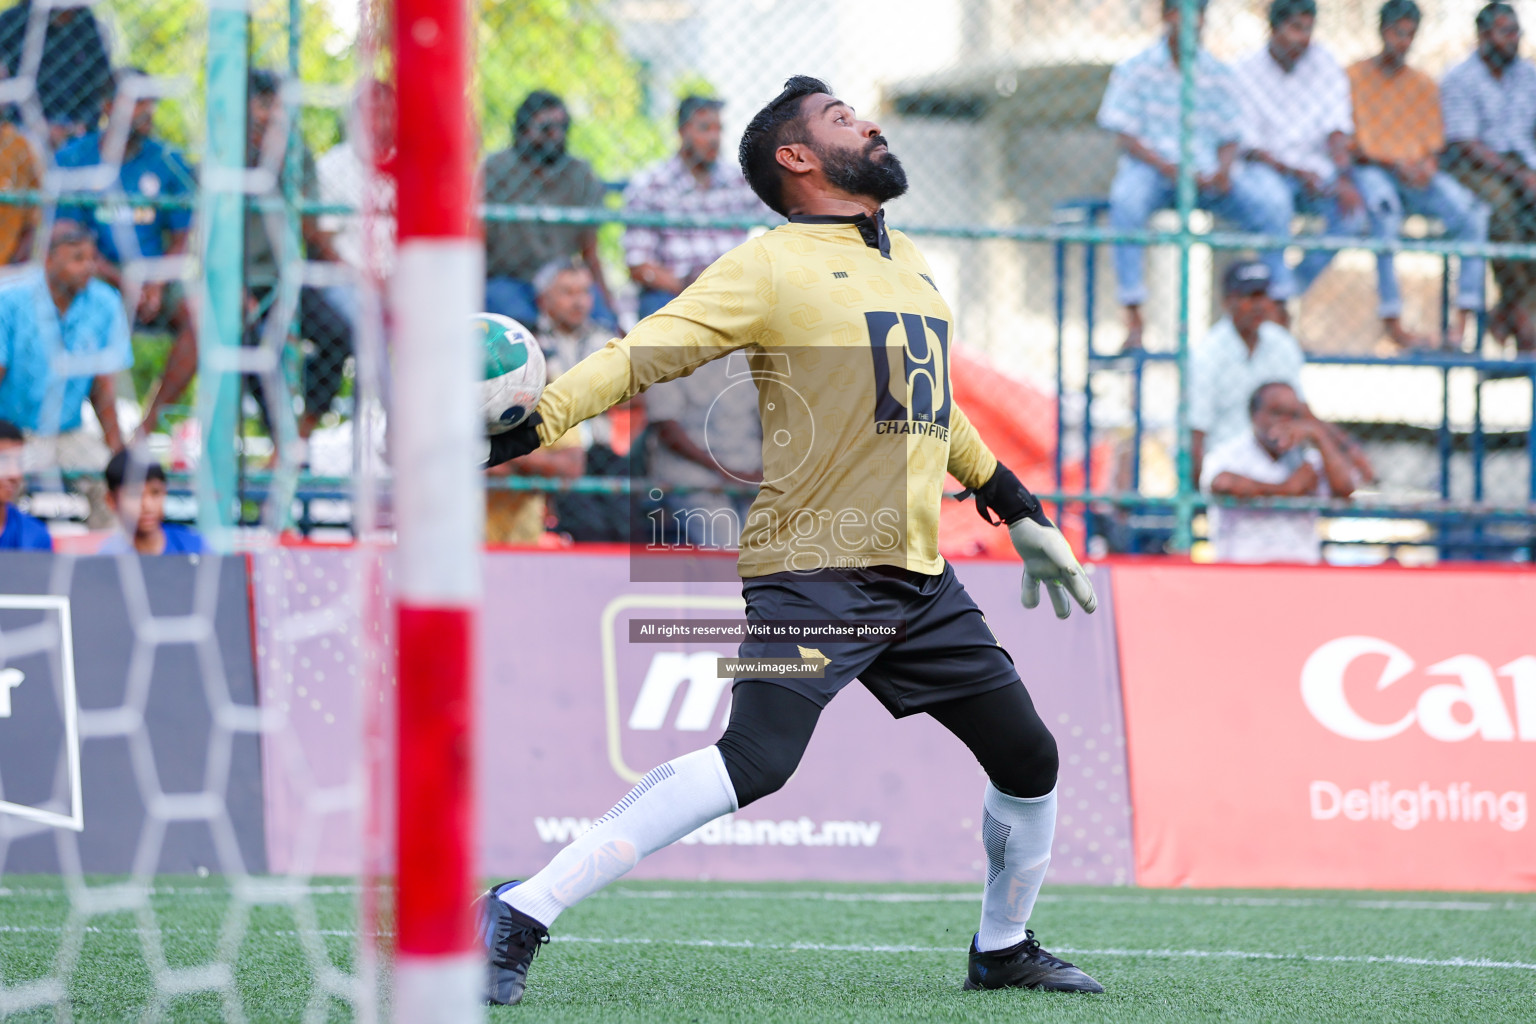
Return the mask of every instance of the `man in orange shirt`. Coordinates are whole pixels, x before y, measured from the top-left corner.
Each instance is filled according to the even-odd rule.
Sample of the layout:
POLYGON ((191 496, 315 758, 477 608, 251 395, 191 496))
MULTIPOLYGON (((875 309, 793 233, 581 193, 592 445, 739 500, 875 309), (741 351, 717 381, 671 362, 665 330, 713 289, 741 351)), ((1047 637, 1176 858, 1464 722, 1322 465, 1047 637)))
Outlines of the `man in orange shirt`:
MULTIPOLYGON (((1438 168, 1445 138, 1437 84, 1427 75, 1405 64, 1422 16, 1415 0, 1387 0, 1380 12, 1381 53, 1348 67, 1355 123, 1355 179, 1370 214, 1375 237, 1384 241, 1399 237, 1406 214, 1433 216, 1444 224, 1447 237, 1458 241, 1481 242, 1487 239, 1489 210, 1466 188, 1438 168)), ((1400 348, 1424 344, 1401 325, 1402 297, 1395 274, 1393 253, 1378 252, 1379 310, 1387 336, 1400 348)), ((1457 312, 1449 340, 1460 340, 1468 314, 1484 308, 1484 261, 1479 258, 1461 259, 1456 302, 1457 312)))

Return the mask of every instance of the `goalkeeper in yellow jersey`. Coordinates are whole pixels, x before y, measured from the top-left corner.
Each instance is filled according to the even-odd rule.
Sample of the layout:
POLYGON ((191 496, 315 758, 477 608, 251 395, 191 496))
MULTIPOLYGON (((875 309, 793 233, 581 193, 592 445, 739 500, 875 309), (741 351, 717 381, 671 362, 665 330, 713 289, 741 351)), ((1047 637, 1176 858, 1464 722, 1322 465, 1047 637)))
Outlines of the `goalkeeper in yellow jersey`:
POLYGON ((640 859, 782 787, 797 767, 824 706, 855 677, 895 715, 930 714, 969 747, 989 778, 983 798, 982 834, 988 868, 979 929, 971 945, 965 987, 1102 992, 1091 976, 1043 950, 1027 926, 1050 856, 1056 813, 1057 748, 1012 662, 938 550, 939 509, 946 472, 972 491, 981 515, 1004 523, 1024 561, 1023 604, 1034 608, 1043 584, 1059 617, 1068 617, 1072 601, 1092 613, 1097 597, 1070 547, 1013 473, 996 460, 953 399, 948 372, 955 320, 914 243, 885 226, 883 204, 906 192, 906 174, 875 123, 860 119, 819 80, 800 76, 753 118, 740 142, 740 166, 758 197, 790 221, 724 255, 668 305, 552 382, 528 423, 491 439, 492 466, 551 443, 571 428, 646 389, 729 354, 756 391, 763 436, 761 489, 740 529, 740 572, 749 624, 816 621, 900 623, 898 635, 807 647, 767 636, 742 642, 740 659, 805 659, 820 667, 820 675, 768 672, 734 681, 729 726, 716 744, 656 767, 606 815, 529 880, 496 885, 479 901, 479 923, 489 962, 488 1002, 503 1004, 521 999, 530 962, 560 913, 632 869, 640 859))

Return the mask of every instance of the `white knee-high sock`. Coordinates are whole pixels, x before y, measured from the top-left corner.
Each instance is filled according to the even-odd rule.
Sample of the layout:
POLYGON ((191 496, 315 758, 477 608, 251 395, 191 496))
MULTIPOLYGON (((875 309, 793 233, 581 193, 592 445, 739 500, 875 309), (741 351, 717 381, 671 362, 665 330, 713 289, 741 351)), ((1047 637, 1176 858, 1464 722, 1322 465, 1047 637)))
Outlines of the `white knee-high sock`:
POLYGON ((989 782, 984 796, 983 841, 988 861, 988 879, 984 892, 977 948, 984 952, 1011 947, 1025 939, 1027 923, 1041 887, 1050 858, 1057 810, 1056 790, 1038 798, 1019 798, 1006 795, 989 782))
POLYGON ((717 746, 711 746, 667 762, 647 774, 613 809, 554 857, 547 866, 526 881, 504 892, 500 898, 516 909, 549 927, 561 912, 627 873, 644 857, 672 843, 718 817, 737 809, 735 792, 717 746))

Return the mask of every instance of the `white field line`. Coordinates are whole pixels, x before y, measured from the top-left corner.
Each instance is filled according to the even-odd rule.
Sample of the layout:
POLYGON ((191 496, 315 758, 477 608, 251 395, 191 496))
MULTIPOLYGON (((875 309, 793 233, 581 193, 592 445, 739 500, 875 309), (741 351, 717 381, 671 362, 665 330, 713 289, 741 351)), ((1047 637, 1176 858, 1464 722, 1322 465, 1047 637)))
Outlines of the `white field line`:
MULTIPOLYGON (((1216 959, 1318 963, 1403 965, 1421 967, 1498 969, 1536 972, 1536 963, 1461 957, 1439 959, 1390 955, 1335 955, 1233 950, 1093 948, 1055 945, 1055 952, 1078 956, 1150 959, 1216 959)), ((553 938, 558 943, 628 946, 664 946, 719 949, 746 949, 764 951, 884 954, 958 955, 960 947, 873 944, 775 943, 741 940, 701 939, 657 939, 637 937, 562 936, 553 938)), ((0 933, 57 933, 60 929, 37 926, 0 926, 0 933)), ((290 937, 299 935, 298 930, 249 927, 244 933, 290 937)), ((86 926, 82 931, 94 933, 143 934, 147 930, 135 927, 117 929, 86 926)), ((162 933, 189 935, 216 934, 216 929, 176 929, 161 929, 162 933)), ((321 929, 312 934, 335 937, 355 937, 356 931, 349 929, 321 929)))
MULTIPOLYGON (((1132 894, 1088 894, 1045 892, 1038 897, 1038 902, 1068 904, 1090 903, 1124 905, 1314 908, 1472 912, 1500 910, 1536 911, 1536 901, 1417 900, 1409 899, 1349 899, 1330 897, 1262 897, 1132 894)), ((980 903, 980 893, 927 892, 868 893, 800 890, 785 891, 739 890, 700 891, 631 889, 621 888, 598 893, 598 898, 680 900, 798 900, 843 903, 980 903)))
MULTIPOLYGON (((1337 897, 1235 896, 1148 893, 1082 893, 1046 891, 1037 898, 1040 903, 1271 908, 1313 908, 1458 912, 1520 911, 1536 913, 1536 900, 1496 900, 1354 899, 1337 897)), ((980 892, 852 892, 809 890, 763 890, 741 889, 707 890, 630 889, 621 887, 596 894, 597 899, 813 901, 817 902, 891 904, 924 903, 980 903, 980 892)), ((154 886, 141 891, 151 897, 210 897, 233 898, 234 889, 202 886, 154 886)), ((362 890, 358 885, 307 885, 297 882, 270 890, 281 895, 316 896, 354 896, 362 890)), ((62 900, 69 898, 68 890, 53 888, 0 888, 0 897, 17 896, 62 900)), ((271 900, 242 901, 258 906, 271 900)))

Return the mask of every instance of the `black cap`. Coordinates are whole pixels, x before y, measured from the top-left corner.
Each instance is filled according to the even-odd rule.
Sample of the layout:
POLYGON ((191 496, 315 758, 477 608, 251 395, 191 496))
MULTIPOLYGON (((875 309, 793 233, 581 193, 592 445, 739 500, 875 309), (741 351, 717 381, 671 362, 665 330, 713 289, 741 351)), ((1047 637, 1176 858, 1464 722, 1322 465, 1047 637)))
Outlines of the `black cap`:
POLYGON ((683 127, 699 110, 708 109, 718 110, 724 105, 723 101, 713 97, 690 95, 683 98, 680 102, 678 110, 678 128, 683 127))
POLYGON ((1228 296, 1237 295, 1251 296, 1268 293, 1271 283, 1271 273, 1267 264, 1254 260, 1248 260, 1236 263, 1230 266, 1225 273, 1223 281, 1224 294, 1228 296))

